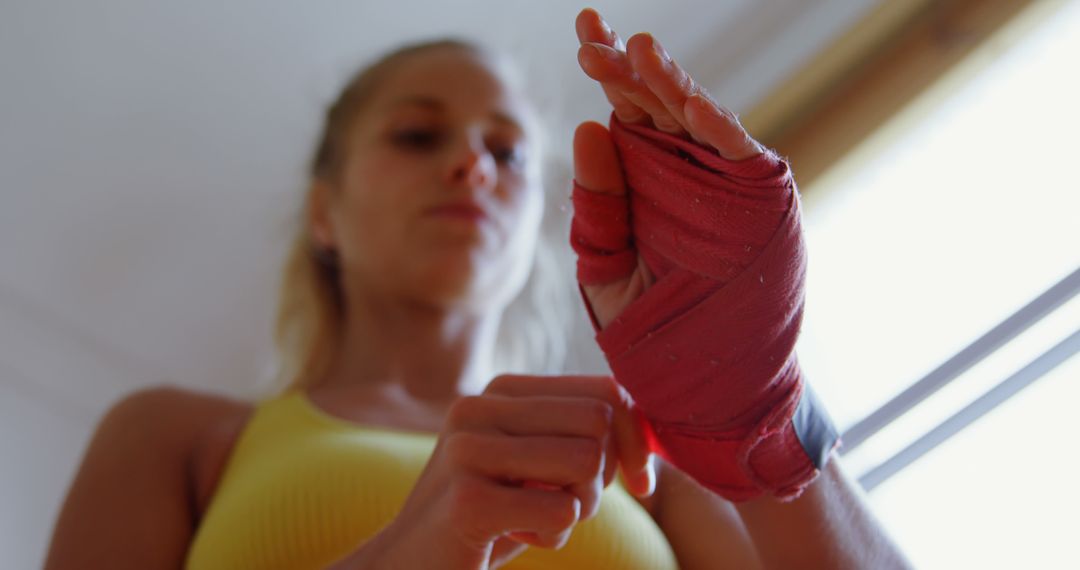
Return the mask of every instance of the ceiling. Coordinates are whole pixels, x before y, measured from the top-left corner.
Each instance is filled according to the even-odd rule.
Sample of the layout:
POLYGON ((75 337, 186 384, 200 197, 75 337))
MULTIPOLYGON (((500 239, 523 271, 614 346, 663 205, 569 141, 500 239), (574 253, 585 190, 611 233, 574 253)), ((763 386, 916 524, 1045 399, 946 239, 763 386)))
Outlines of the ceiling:
MULTIPOLYGON (((566 163, 566 137, 580 119, 606 117, 603 96, 576 68, 573 20, 582 4, 566 1, 439 2, 303 1, 28 1, 6 2, 0 26, 0 302, 0 381, 10 388, 54 399, 76 416, 91 417, 118 394, 138 386, 168 382, 244 395, 265 371, 278 270, 322 109, 349 73, 377 53, 411 39, 449 34, 474 38, 509 51, 523 68, 555 139, 555 162, 566 163)), ((873 4, 875 0, 684 1, 680 2, 606 1, 594 4, 624 36, 648 29, 730 108, 743 111, 873 4)))

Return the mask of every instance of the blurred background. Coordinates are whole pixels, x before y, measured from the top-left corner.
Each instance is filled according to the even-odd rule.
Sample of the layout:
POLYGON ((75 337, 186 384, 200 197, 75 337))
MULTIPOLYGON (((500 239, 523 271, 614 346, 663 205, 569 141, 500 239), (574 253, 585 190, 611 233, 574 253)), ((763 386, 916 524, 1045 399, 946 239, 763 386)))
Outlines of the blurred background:
MULTIPOLYGON (((790 158, 803 193, 811 258, 806 320, 799 348, 806 372, 846 436, 845 463, 862 484, 883 523, 920 568, 1078 568, 1080 553, 1072 547, 1080 501, 1073 489, 1080 476, 1074 406, 1080 398, 1080 187, 1075 172, 1080 95, 1073 58, 1080 53, 1080 2, 1039 0, 687 0, 675 2, 593 2, 623 36, 648 30, 760 139, 790 158)), ((570 134, 577 122, 609 115, 602 93, 577 68, 573 21, 582 4, 565 1, 254 1, 5 0, 0 7, 0 461, 0 568, 39 568, 61 502, 97 420, 114 400, 141 387, 167 383, 252 399, 265 394, 272 365, 270 334, 278 276, 323 110, 352 71, 376 55, 409 40, 445 35, 471 37, 508 52, 520 65, 550 130, 548 231, 556 245, 565 239, 570 134)), ((604 370, 584 317, 575 312, 567 371, 604 370)))

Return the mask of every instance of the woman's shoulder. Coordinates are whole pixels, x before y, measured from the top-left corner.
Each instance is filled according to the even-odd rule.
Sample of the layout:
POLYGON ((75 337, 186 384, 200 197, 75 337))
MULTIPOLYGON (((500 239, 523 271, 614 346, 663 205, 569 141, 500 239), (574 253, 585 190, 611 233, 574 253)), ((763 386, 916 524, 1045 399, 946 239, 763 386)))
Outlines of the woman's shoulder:
POLYGON ((216 476, 213 450, 228 445, 242 429, 252 405, 223 397, 175 387, 164 386, 140 389, 118 400, 102 417, 88 445, 57 520, 46 567, 54 568, 115 566, 116 560, 141 560, 140 567, 180 566, 185 555, 192 529, 202 514, 191 508, 197 498, 211 491, 216 476), (148 541, 130 541, 136 535, 154 538, 148 541))
POLYGON ((217 430, 224 424, 230 424, 251 414, 254 404, 220 395, 171 385, 161 385, 139 389, 124 396, 111 407, 102 421, 138 428, 145 433, 161 440, 161 444, 178 444, 217 430))
POLYGON ((114 408, 125 408, 152 409, 157 412, 182 409, 189 411, 195 410, 204 411, 210 411, 248 406, 252 403, 219 394, 201 390, 169 384, 163 384, 140 388, 125 395, 116 402, 114 408))
POLYGON ((106 419, 140 431, 154 443, 159 452, 182 457, 190 469, 190 482, 199 515, 204 512, 236 442, 254 411, 255 405, 251 402, 203 391, 169 385, 143 388, 129 394, 118 401, 107 414, 106 419))

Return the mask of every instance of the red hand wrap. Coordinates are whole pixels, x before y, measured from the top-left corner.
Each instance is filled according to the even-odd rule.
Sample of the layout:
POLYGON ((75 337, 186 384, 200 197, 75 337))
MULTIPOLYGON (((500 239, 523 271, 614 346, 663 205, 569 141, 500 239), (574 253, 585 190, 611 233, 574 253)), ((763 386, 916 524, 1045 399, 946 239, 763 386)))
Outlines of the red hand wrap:
POLYGON ((799 200, 788 165, 771 151, 743 161, 728 161, 707 148, 652 129, 619 123, 614 117, 610 129, 626 176, 628 196, 594 193, 575 185, 571 243, 578 255, 578 278, 583 285, 605 284, 631 275, 640 255, 656 282, 596 336, 618 381, 625 386, 651 421, 656 437, 654 450, 716 492, 733 501, 747 500, 769 492, 784 500, 796 497, 814 478, 837 441, 835 430, 805 385, 793 350, 802 320, 806 256, 800 222, 799 200))

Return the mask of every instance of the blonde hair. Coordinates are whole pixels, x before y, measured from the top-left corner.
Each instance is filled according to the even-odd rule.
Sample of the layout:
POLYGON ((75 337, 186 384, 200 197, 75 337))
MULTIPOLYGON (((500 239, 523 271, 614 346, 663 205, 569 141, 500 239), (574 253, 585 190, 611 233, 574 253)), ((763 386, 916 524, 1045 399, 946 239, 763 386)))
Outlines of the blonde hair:
MULTIPOLYGON (((309 187, 300 215, 300 222, 289 247, 282 273, 273 339, 277 351, 276 380, 277 389, 294 390, 309 387, 325 375, 333 359, 343 324, 344 295, 340 283, 340 268, 333 252, 321 249, 311 239, 307 227, 311 193, 309 187)), ((566 287, 553 279, 563 274, 556 258, 541 235, 534 257, 532 275, 516 299, 506 308, 500 332, 495 364, 500 370, 554 372, 561 368, 565 353, 565 344, 562 340, 568 305, 566 287)), ((442 39, 404 46, 382 57, 358 72, 348 83, 326 113, 322 134, 309 168, 310 179, 333 180, 341 167, 345 136, 362 108, 390 71, 408 57, 438 49, 457 49, 479 54, 491 55, 472 43, 455 39, 442 39)))

